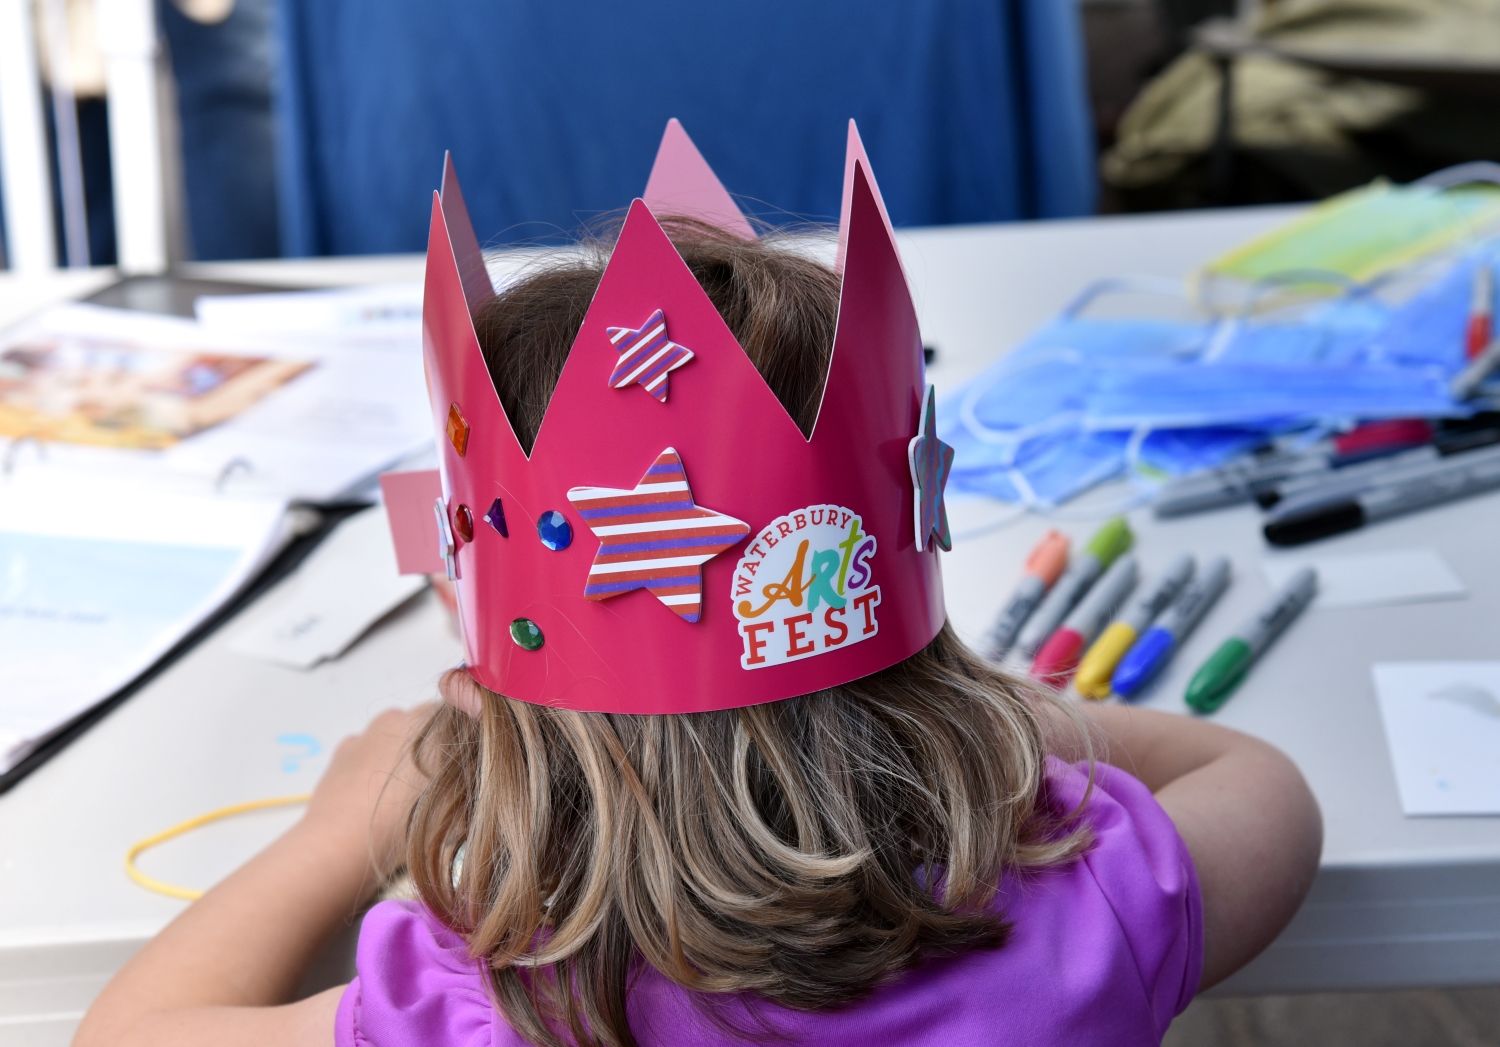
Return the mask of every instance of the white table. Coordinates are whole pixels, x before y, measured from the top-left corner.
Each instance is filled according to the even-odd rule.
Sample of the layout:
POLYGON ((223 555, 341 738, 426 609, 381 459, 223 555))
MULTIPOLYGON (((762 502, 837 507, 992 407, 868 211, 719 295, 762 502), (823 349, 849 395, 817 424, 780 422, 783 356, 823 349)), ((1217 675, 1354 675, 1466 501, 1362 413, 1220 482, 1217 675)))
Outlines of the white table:
MULTIPOLYGON (((194 813, 245 799, 302 791, 313 784, 335 742, 388 704, 409 705, 431 697, 436 675, 461 656, 441 609, 424 596, 385 622, 342 658, 306 674, 257 662, 227 651, 225 632, 212 637, 0 801, 0 1042, 64 1044, 92 995, 129 954, 176 913, 182 904, 143 891, 125 877, 120 862, 128 844, 194 813), (306 758, 275 740, 283 734, 312 734, 322 751, 306 758)), ((1464 602, 1310 613, 1280 642, 1216 719, 1278 744, 1303 768, 1323 808, 1327 831, 1322 871, 1307 906, 1275 946, 1223 987, 1226 993, 1500 982, 1500 819, 1405 819, 1400 812, 1368 671, 1375 659, 1495 657, 1500 609, 1500 557, 1490 548, 1500 495, 1400 520, 1322 544, 1329 551, 1437 545, 1473 592, 1464 602)), ((1057 311, 1090 279, 1127 273, 1181 276, 1210 254, 1285 219, 1286 209, 1249 210, 909 231, 901 236, 927 339, 940 353, 929 374, 942 389, 964 380, 1057 311)), ((1266 552, 1248 508, 1163 523, 1132 513, 1144 567, 1149 571, 1180 550, 1231 555, 1239 579, 1148 702, 1179 711, 1186 674, 1267 592, 1255 566, 1266 552)), ((950 618, 964 636, 978 639, 1016 578, 1023 556, 1047 521, 1029 517, 957 545, 944 562, 950 618)), ((211 827, 144 857, 146 871, 176 882, 207 886, 243 860, 296 815, 277 811, 211 827)), ((192 275, 312 286, 419 278, 420 257, 197 265, 192 275)), ((0 322, 109 280, 98 272, 21 286, 0 275, 0 322)), ((984 506, 956 504, 952 511, 959 532, 984 515, 984 506)), ((1096 524, 1082 519, 1058 525, 1081 536, 1096 524)))

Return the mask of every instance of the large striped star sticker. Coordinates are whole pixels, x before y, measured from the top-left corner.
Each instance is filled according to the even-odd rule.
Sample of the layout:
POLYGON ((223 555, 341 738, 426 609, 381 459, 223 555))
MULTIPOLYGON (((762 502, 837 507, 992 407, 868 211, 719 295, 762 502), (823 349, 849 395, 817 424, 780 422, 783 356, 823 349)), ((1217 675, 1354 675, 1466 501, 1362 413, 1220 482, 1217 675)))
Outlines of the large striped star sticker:
POLYGON ((675 449, 667 447, 632 490, 597 487, 572 487, 566 496, 601 543, 586 581, 585 594, 591 600, 602 600, 644 587, 686 621, 697 622, 701 613, 701 565, 736 544, 749 532, 749 526, 740 520, 694 504, 683 465, 675 449))
POLYGON ((938 438, 935 423, 935 386, 929 385, 925 396, 919 434, 911 439, 908 446, 908 461, 914 489, 914 521, 917 549, 926 550, 930 539, 945 551, 951 550, 951 538, 944 500, 945 486, 950 473, 954 456, 954 449, 938 438))
POLYGON ((639 328, 609 327, 607 332, 611 342, 619 351, 617 363, 609 379, 610 386, 621 390, 633 383, 639 384, 659 402, 665 403, 668 395, 668 374, 691 361, 694 355, 692 351, 668 339, 663 311, 658 308, 639 328))

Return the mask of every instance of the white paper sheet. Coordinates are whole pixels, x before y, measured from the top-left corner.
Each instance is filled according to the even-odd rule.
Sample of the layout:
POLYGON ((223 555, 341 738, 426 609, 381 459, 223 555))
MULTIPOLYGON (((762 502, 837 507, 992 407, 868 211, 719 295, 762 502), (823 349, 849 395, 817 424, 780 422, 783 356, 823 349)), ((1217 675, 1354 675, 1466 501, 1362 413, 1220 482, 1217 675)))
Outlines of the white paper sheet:
POLYGON ((420 354, 422 294, 423 288, 420 282, 246 295, 202 296, 195 301, 196 317, 205 325, 232 331, 261 334, 316 334, 358 339, 405 341, 420 354))
POLYGON ((1264 560, 1261 570, 1272 588, 1278 589, 1303 566, 1314 566, 1318 575, 1318 595, 1313 606, 1323 609, 1405 603, 1466 597, 1469 591, 1436 549, 1414 548, 1365 554, 1304 557, 1297 555, 1264 560))
POLYGON ((300 669, 310 669, 321 661, 339 656, 379 619, 428 585, 425 577, 399 575, 385 510, 379 506, 346 519, 293 574, 257 602, 235 626, 229 645, 235 652, 300 669))
POLYGON ((280 500, 204 496, 143 490, 131 480, 48 472, 0 480, 0 774, 24 756, 35 741, 133 680, 238 591, 284 543, 284 503, 280 500))
POLYGON ((1403 810, 1409 816, 1500 814, 1500 662, 1410 662, 1374 664, 1372 671, 1403 810))

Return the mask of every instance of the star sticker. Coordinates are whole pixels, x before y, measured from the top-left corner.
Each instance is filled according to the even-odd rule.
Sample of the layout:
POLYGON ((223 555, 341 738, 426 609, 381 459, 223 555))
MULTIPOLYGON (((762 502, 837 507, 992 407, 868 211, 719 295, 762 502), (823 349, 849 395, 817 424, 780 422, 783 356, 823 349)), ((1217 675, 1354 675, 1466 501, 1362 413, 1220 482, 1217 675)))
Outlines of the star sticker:
POLYGON ((645 588, 689 623, 698 621, 701 611, 701 565, 736 544, 750 531, 747 523, 694 504, 683 465, 675 449, 666 448, 635 487, 629 490, 595 487, 570 488, 566 496, 601 543, 586 580, 585 597, 601 601, 635 589, 645 588))
POLYGON ((936 433, 935 410, 935 386, 928 385, 923 407, 920 433, 911 439, 908 446, 908 461, 914 489, 914 523, 918 550, 926 550, 930 538, 945 551, 951 550, 951 538, 944 500, 944 490, 951 470, 954 453, 953 448, 940 440, 936 433))
POLYGON ((663 310, 658 309, 639 328, 609 327, 607 331, 611 342, 620 352, 615 368, 609 379, 609 385, 616 389, 622 389, 633 383, 638 383, 660 403, 667 402, 669 373, 683 366, 693 358, 693 351, 667 339, 663 310))

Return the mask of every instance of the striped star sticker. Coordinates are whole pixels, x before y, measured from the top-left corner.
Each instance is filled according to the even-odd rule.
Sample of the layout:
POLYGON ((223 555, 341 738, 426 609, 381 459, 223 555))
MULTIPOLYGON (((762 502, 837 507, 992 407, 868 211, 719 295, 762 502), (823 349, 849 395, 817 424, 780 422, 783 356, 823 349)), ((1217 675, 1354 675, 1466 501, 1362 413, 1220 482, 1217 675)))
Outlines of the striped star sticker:
POLYGON ((750 530, 747 523, 694 504, 683 465, 675 448, 666 448, 636 486, 630 490, 596 487, 571 488, 566 496, 601 543, 586 580, 585 597, 601 600, 644 587, 686 621, 697 622, 701 613, 701 565, 740 542, 750 530))
POLYGON ((668 394, 668 374, 690 362, 694 355, 691 350, 668 339, 663 311, 659 308, 638 328, 610 327, 606 329, 612 345, 616 346, 620 354, 609 380, 610 387, 621 390, 633 383, 639 384, 659 402, 666 403, 668 394))
POLYGON ((954 457, 954 449, 937 438, 935 419, 935 386, 928 385, 923 407, 920 433, 909 441, 908 459, 914 490, 914 523, 918 550, 926 550, 931 539, 945 551, 951 550, 951 538, 944 500, 944 492, 954 457))

